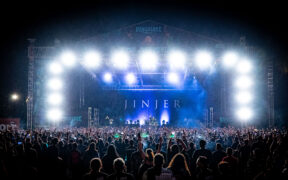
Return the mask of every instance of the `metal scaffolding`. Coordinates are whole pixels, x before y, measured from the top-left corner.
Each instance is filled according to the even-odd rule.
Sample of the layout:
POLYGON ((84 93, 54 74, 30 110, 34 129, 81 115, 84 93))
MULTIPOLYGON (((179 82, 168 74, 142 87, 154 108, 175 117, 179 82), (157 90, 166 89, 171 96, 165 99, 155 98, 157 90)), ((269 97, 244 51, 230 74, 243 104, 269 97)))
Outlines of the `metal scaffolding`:
POLYGON ((268 119, 269 127, 273 127, 275 125, 274 108, 274 86, 273 77, 274 79, 273 72, 273 61, 269 61, 267 67, 267 82, 268 98, 268 119))

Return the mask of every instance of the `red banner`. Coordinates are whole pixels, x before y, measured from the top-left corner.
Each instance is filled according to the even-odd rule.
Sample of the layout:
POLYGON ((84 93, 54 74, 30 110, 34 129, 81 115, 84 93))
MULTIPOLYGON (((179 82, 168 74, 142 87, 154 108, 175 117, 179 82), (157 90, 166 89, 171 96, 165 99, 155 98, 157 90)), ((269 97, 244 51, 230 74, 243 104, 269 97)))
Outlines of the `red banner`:
POLYGON ((0 124, 8 125, 15 126, 15 124, 18 129, 20 126, 20 118, 0 118, 0 124))

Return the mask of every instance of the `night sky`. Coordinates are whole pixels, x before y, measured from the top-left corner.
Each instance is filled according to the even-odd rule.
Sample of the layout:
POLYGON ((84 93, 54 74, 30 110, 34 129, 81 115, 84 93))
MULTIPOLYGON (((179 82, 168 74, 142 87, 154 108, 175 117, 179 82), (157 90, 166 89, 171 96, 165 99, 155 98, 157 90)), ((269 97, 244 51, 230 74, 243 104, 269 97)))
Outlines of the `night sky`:
POLYGON ((67 43, 79 40, 120 28, 135 23, 149 19, 154 20, 172 26, 174 26, 217 39, 225 41, 235 42, 239 41, 240 36, 245 36, 249 45, 257 46, 265 50, 275 62, 275 91, 276 95, 275 99, 276 117, 282 119, 288 119, 287 87, 288 77, 287 55, 288 53, 286 43, 288 39, 287 17, 288 14, 284 4, 272 4, 264 3, 253 4, 244 1, 227 3, 192 4, 185 1, 147 1, 109 1, 108 0, 92 4, 73 4, 71 0, 65 4, 46 2, 18 4, 2 4, 0 14, 1 23, 0 64, 0 117, 15 116, 20 116, 25 118, 26 109, 25 104, 25 99, 27 95, 27 81, 28 63, 27 54, 28 38, 37 38, 37 45, 53 45, 55 38, 67 43), (9 98, 11 93, 18 92, 21 97, 20 101, 13 105, 9 98))

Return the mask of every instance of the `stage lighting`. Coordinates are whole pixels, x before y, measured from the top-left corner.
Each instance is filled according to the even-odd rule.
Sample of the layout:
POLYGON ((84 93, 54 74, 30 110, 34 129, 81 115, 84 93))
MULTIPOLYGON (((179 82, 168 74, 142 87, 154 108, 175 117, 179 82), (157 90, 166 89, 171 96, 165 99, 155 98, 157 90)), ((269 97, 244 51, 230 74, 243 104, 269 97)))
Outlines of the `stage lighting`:
POLYGON ((112 74, 108 72, 106 72, 103 76, 103 78, 104 82, 109 83, 111 83, 113 81, 112 76, 112 74))
POLYGON ((238 55, 234 52, 230 52, 226 53, 223 57, 223 63, 225 67, 231 67, 236 64, 236 63, 238 59, 238 55))
POLYGON ((56 122, 61 120, 63 116, 62 111, 58 109, 54 108, 49 110, 48 110, 47 114, 47 118, 52 121, 56 122))
POLYGON ((88 52, 84 57, 83 65, 88 68, 94 69, 92 68, 99 68, 101 64, 101 55, 97 52, 88 52))
POLYGON ((48 99, 47 99, 49 104, 53 105, 57 105, 61 104, 63 100, 62 96, 58 93, 52 93, 54 94, 50 94, 48 97, 48 99))
POLYGON ((246 59, 242 59, 237 65, 237 72, 240 73, 244 74, 246 73, 250 73, 252 70, 252 65, 250 61, 246 59))
POLYGON ((135 84, 136 82, 136 76, 132 73, 130 73, 126 75, 125 79, 127 84, 135 84))
POLYGON ((76 56, 71 52, 64 52, 61 56, 61 61, 65 66, 69 67, 73 67, 76 63, 76 56))
POLYGON ((201 69, 206 69, 211 67, 212 63, 212 55, 208 52, 204 51, 200 51, 202 52, 198 52, 196 55, 196 58, 195 58, 197 66, 201 69))
POLYGON ((237 88, 242 89, 246 89, 250 88, 253 84, 252 79, 250 77, 246 76, 241 76, 237 78, 235 84, 237 88))
POLYGON ((243 92, 239 92, 236 96, 236 101, 241 104, 246 104, 251 102, 253 98, 250 92, 244 91, 243 92))
POLYGON ((180 79, 178 74, 176 73, 169 73, 167 79, 169 83, 174 84, 178 84, 180 79))
POLYGON ((19 95, 15 93, 11 95, 12 102, 13 101, 17 101, 19 99, 19 95))
POLYGON ((143 51, 140 55, 139 59, 141 68, 146 71, 146 70, 150 70, 152 71, 157 69, 158 63, 158 57, 156 53, 152 51, 148 50, 144 51, 143 51))
POLYGON ((129 66, 130 57, 129 56, 125 51, 116 51, 118 52, 114 52, 112 56, 112 60, 111 58, 114 67, 118 69, 119 69, 123 70, 128 68, 129 66))
POLYGON ((185 54, 183 52, 179 51, 173 51, 169 53, 168 57, 168 61, 170 69, 177 70, 183 70, 185 68, 186 58, 185 54))
POLYGON ((63 71, 63 69, 60 63, 54 62, 52 62, 49 66, 49 71, 53 74, 61 74, 63 71))
POLYGON ((54 79, 50 79, 48 82, 48 87, 52 90, 57 90, 62 89, 63 85, 61 80, 57 78, 52 78, 54 79))
POLYGON ((253 114, 253 113, 251 109, 247 107, 243 107, 239 109, 236 113, 237 116, 239 120, 244 121, 244 122, 252 118, 253 114))

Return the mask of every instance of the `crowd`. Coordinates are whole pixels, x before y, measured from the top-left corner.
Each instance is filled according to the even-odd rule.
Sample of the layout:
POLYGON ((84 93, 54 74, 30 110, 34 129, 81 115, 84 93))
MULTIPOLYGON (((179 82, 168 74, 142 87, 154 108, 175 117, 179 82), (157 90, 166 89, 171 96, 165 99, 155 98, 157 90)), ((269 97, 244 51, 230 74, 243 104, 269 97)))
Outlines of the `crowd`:
POLYGON ((262 129, 225 127, 227 128, 205 128, 193 129, 189 128, 157 127, 104 127, 100 128, 89 128, 36 129, 32 130, 11 129, 0 132, 0 179, 7 179, 101 179, 140 179, 148 180, 153 179, 173 179, 178 180, 193 179, 197 180, 212 179, 273 179, 288 179, 288 138, 287 129, 262 129))

